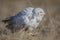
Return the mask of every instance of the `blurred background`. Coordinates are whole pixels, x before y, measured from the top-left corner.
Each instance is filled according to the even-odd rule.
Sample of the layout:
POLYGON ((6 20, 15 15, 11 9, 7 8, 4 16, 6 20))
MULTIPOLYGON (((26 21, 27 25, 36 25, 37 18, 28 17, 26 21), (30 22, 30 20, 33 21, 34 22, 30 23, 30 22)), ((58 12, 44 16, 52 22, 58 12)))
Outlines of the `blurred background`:
POLYGON ((60 40, 60 0, 0 0, 0 40, 60 40), (44 18, 41 23, 38 27, 39 28, 35 29, 36 30, 32 33, 36 35, 34 36, 29 36, 26 31, 25 33, 24 31, 12 34, 13 33, 9 32, 11 31, 5 28, 5 24, 1 22, 1 20, 6 18, 12 16, 16 15, 17 13, 26 8, 28 7, 38 7, 42 8, 45 12, 46 13, 44 18))

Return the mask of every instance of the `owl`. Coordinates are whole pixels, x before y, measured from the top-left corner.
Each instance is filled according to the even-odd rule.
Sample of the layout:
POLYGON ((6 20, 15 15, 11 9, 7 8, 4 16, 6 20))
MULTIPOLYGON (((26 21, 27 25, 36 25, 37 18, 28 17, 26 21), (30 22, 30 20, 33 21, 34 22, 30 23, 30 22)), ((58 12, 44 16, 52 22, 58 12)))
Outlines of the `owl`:
POLYGON ((27 29, 25 30, 31 30, 31 31, 36 28, 37 28, 39 24, 42 20, 45 14, 45 13, 42 8, 37 8, 30 7, 26 8, 18 13, 14 16, 9 17, 4 20, 2 20, 2 22, 7 23, 6 28, 7 28, 13 31, 13 32, 17 30, 19 30, 25 28, 27 29))

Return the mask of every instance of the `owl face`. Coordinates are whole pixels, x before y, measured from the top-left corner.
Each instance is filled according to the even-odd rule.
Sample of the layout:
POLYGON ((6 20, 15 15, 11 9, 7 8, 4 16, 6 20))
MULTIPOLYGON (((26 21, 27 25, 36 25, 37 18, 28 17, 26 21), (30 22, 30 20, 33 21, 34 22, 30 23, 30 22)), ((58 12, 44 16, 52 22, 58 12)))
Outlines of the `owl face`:
POLYGON ((35 14, 41 16, 43 16, 45 13, 42 8, 35 8, 34 11, 35 14))

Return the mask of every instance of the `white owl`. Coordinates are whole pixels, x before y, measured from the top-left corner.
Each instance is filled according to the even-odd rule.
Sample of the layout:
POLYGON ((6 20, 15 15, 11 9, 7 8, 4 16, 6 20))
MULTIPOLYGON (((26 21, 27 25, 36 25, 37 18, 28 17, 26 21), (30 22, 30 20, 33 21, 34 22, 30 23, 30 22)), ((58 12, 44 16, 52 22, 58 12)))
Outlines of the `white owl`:
POLYGON ((29 30, 33 30, 34 28, 38 28, 37 27, 42 20, 43 16, 44 18, 45 12, 44 13, 43 9, 39 8, 27 7, 29 8, 25 8, 25 9, 21 11, 17 14, 14 16, 12 16, 5 20, 2 20, 7 23, 8 23, 9 27, 8 25, 9 28, 12 27, 11 29, 21 29, 25 27, 29 28, 27 29, 29 30), (13 26, 14 25, 16 26, 13 26))

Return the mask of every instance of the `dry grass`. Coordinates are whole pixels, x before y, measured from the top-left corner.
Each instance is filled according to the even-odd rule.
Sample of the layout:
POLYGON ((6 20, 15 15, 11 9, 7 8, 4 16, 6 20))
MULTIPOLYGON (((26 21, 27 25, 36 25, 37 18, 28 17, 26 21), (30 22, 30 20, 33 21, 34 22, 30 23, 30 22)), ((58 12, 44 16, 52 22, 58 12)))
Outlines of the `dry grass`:
POLYGON ((14 33, 10 33, 12 32, 8 29, 6 28, 5 27, 6 24, 2 23, 1 20, 7 17, 14 15, 23 9, 32 5, 29 3, 27 2, 29 1, 23 0, 0 0, 0 40, 60 40, 60 1, 58 0, 30 0, 34 8, 35 7, 39 7, 43 8, 46 14, 42 21, 38 27, 37 29, 33 30, 33 32, 31 32, 35 35, 29 35, 29 33, 22 30, 18 32, 14 33))

